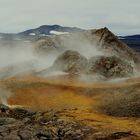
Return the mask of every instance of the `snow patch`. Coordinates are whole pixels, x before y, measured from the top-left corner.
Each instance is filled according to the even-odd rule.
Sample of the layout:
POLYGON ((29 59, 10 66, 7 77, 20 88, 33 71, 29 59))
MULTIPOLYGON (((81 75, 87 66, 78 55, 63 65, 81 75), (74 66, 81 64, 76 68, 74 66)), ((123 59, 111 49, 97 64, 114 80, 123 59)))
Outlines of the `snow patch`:
POLYGON ((29 33, 29 35, 33 36, 37 35, 34 33, 29 33))
POLYGON ((51 34, 57 35, 68 34, 68 32, 61 32, 53 30, 51 30, 50 33, 51 34))

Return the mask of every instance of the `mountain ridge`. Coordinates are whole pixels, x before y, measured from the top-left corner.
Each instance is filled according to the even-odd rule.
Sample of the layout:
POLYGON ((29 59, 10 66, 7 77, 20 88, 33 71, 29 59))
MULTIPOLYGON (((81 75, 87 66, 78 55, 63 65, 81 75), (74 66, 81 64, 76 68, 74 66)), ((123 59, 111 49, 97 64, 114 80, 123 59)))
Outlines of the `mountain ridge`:
POLYGON ((35 33, 35 35, 43 34, 47 35, 51 35, 50 31, 55 30, 53 31, 64 32, 76 32, 84 30, 76 27, 68 27, 57 25, 41 25, 43 26, 39 26, 38 28, 31 29, 18 33, 20 35, 30 35, 30 33, 35 33))

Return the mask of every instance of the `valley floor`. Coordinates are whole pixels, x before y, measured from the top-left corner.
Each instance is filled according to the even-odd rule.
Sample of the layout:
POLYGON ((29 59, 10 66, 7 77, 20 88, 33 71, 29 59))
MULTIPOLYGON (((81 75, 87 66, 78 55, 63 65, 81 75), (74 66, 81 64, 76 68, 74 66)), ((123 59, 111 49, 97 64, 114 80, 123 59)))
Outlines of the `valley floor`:
MULTIPOLYGON (((126 80, 118 82, 108 82, 90 83, 82 82, 72 77, 66 76, 48 77, 47 79, 38 77, 30 76, 24 77, 17 77, 4 80, 0 81, 0 88, 5 89, 12 94, 8 99, 8 104, 12 107, 25 106, 23 107, 29 108, 35 111, 40 111, 45 112, 43 111, 53 110, 59 112, 59 118, 61 119, 78 122, 83 124, 88 127, 94 129, 94 133, 92 133, 92 138, 88 137, 90 139, 95 138, 103 140, 109 140, 122 139, 126 140, 132 139, 136 140, 140 139, 140 118, 120 117, 114 117, 106 115, 97 111, 96 106, 98 104, 100 104, 101 99, 115 92, 127 92, 140 91, 140 79, 138 78, 126 80)), ((1 96, 1 102, 3 100, 1 96)))

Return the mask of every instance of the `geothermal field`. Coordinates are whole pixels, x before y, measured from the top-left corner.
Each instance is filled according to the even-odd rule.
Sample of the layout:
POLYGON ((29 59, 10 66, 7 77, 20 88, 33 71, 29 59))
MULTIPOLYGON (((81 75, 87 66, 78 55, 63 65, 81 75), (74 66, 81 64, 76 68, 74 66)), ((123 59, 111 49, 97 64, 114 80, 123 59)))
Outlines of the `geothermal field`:
POLYGON ((84 30, 76 28, 63 32, 51 30, 47 36, 40 32, 46 27, 43 26, 38 29, 38 33, 35 29, 30 31, 17 34, 1 34, 0 41, 0 140, 95 140, 114 140, 118 139, 125 140, 140 140, 140 53, 125 44, 107 28, 88 30, 84 30))

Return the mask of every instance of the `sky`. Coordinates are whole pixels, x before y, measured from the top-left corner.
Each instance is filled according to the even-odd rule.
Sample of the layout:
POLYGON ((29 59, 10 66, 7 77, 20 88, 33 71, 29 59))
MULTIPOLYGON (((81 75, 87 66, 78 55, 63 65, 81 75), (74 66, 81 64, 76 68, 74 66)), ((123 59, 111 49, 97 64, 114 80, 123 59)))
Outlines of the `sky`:
POLYGON ((107 27, 113 32, 118 35, 140 34, 140 0, 0 0, 0 32, 13 33, 20 32, 28 29, 35 28, 42 25, 50 25, 57 24, 65 26, 69 26, 74 27, 74 26, 86 29, 93 29, 98 28, 107 27))

